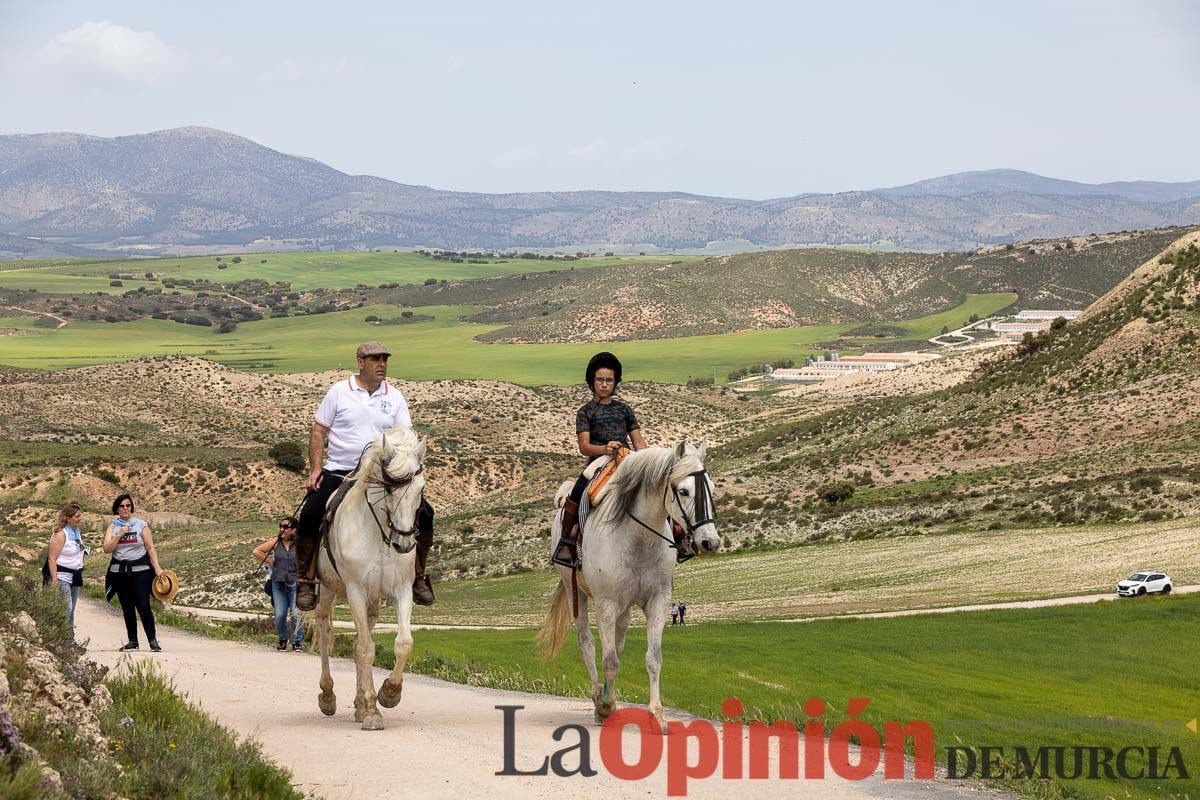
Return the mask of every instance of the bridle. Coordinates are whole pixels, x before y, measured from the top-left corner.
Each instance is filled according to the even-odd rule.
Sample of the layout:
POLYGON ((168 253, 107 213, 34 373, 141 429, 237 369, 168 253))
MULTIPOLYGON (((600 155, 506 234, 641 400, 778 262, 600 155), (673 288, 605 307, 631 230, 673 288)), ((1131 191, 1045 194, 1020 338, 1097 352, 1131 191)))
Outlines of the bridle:
POLYGON ((696 555, 695 538, 697 529, 707 524, 715 524, 715 509, 706 470, 702 468, 685 476, 695 478, 695 495, 693 507, 693 516, 700 518, 692 519, 688 515, 676 484, 668 480, 668 488, 664 492, 664 505, 668 510, 668 517, 671 521, 673 529, 680 527, 677 521, 671 516, 669 496, 673 495, 675 505, 679 512, 686 535, 669 538, 645 523, 630 511, 626 512, 628 516, 648 531, 664 541, 677 552, 677 561, 681 563, 696 555))
POLYGON ((402 554, 411 551, 415 544, 414 537, 416 532, 415 519, 412 527, 405 529, 398 527, 392 517, 391 511, 385 503, 398 490, 402 490, 401 499, 406 495, 416 477, 423 473, 423 465, 418 466, 416 470, 399 478, 391 476, 386 469, 386 464, 391 458, 390 454, 386 459, 381 459, 376 465, 379 469, 380 477, 376 477, 372 472, 363 477, 366 501, 372 517, 376 523, 384 543, 402 554), (386 531, 380 518, 378 504, 384 503, 384 519, 388 525, 386 531), (383 493, 372 502, 370 493, 373 488, 383 489, 383 493))

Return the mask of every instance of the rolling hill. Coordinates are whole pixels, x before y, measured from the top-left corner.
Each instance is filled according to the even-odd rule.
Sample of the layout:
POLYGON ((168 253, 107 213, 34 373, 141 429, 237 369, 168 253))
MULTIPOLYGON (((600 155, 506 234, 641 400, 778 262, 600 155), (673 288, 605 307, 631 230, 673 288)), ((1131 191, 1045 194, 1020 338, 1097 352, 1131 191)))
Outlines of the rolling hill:
POLYGON ((1199 184, 1079 184, 1009 171, 949 176, 889 190, 815 194, 760 201, 666 193, 577 191, 493 195, 444 191, 367 176, 350 176, 312 159, 284 154, 235 135, 207 128, 189 127, 110 139, 69 133, 0 136, 0 230, 20 236, 62 238, 69 244, 153 248, 243 246, 270 238, 308 247, 429 246, 463 248, 561 247, 614 244, 679 249, 725 242, 744 249, 806 244, 850 245, 923 250, 963 249, 991 243, 1200 222, 1199 184))
POLYGON ((869 321, 890 322, 938 312, 963 302, 968 294, 1016 293, 1025 307, 1081 308, 1098 299, 1142 263, 1179 237, 1184 229, 1167 229, 1124 234, 1035 241, 988 247, 969 253, 885 253, 839 249, 807 248, 732 255, 670 264, 632 264, 509 276, 430 287, 406 287, 397 291, 396 300, 412 305, 443 303, 486 306, 469 320, 508 326, 479 336, 484 341, 582 341, 663 338, 754 329, 869 321))

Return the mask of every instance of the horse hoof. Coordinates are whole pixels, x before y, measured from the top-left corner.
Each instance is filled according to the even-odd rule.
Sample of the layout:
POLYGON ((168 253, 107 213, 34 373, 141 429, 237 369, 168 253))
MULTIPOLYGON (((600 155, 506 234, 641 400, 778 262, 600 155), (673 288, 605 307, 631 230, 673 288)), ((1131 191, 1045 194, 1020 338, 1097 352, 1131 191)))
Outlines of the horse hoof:
POLYGON ((615 712, 615 704, 605 704, 601 703, 596 705, 595 710, 595 718, 597 723, 602 723, 615 712))
POLYGON ((383 730, 385 727, 384 721, 380 715, 376 714, 376 715, 368 717, 362 721, 361 729, 365 731, 374 731, 383 730))
POLYGON ((331 694, 327 697, 324 695, 319 695, 318 700, 319 707, 322 713, 326 716, 333 716, 336 712, 336 696, 331 694))
POLYGON ((364 722, 366 718, 366 714, 365 709, 361 708, 355 708, 354 718, 355 722, 360 723, 364 722))
POLYGON ((396 685, 394 690, 390 681, 385 681, 378 692, 377 700, 379 704, 387 708, 393 708, 400 702, 402 693, 402 683, 396 685))

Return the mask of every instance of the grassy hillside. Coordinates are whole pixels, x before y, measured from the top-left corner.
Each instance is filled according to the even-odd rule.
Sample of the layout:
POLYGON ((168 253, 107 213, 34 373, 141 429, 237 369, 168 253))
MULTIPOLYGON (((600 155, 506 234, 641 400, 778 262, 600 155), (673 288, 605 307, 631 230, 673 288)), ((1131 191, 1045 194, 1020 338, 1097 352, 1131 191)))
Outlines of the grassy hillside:
POLYGON ((1200 319, 1195 310, 1200 263, 1193 233, 1143 265, 1077 321, 1060 330, 1029 338, 1014 350, 985 361, 971 380, 941 391, 795 409, 741 439, 728 442, 713 453, 720 473, 734 478, 734 489, 725 495, 728 525, 741 537, 761 542, 810 541, 831 537, 867 539, 969 527, 982 528, 1165 519, 1200 512, 1200 367, 1195 355, 1200 319), (818 499, 820 487, 843 480, 856 489, 851 498, 831 503, 818 499))
POLYGON ((787 327, 809 323, 859 321, 887 322, 927 314, 958 304, 970 293, 1014 292, 1025 307, 1082 308, 1099 297, 1139 265, 1180 236, 1181 228, 990 247, 971 253, 885 253, 815 248, 773 251, 711 258, 697 263, 608 267, 592 271, 489 280, 447 287, 443 301, 488 306, 471 321, 506 324, 505 329, 488 332, 481 337, 493 341, 578 341, 600 338, 626 339, 672 337, 753 328, 787 327))

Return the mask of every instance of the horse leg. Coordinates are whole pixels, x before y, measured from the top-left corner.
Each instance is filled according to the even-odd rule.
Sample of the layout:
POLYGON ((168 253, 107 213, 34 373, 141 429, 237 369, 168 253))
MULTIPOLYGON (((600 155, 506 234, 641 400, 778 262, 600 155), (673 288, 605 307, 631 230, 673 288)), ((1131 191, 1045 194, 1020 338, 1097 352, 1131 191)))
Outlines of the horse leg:
POLYGON ((667 732, 665 719, 663 715, 660 691, 660 678, 662 663, 662 638, 670 600, 668 595, 664 594, 655 597, 643 607, 647 622, 647 648, 645 660, 649 681, 649 710, 659 723, 660 729, 664 734, 667 732))
POLYGON ((410 622, 412 607, 412 581, 405 581, 402 590, 396 594, 395 599, 397 622, 397 630, 394 646, 395 665, 391 673, 381 686, 378 695, 378 703, 388 708, 395 707, 401 699, 403 680, 403 671, 407 660, 412 650, 413 640, 410 622))
POLYGON ((595 644, 588 618, 588 611, 587 598, 581 594, 579 598, 579 614, 575 620, 578 642, 583 662, 588 672, 591 683, 591 695, 594 705, 599 703, 601 690, 596 663, 595 644))
POLYGON ((595 717, 597 722, 603 722, 616 710, 616 696, 615 685, 620 666, 620 655, 617 645, 617 614, 614 604, 610 601, 597 601, 597 625, 600 635, 603 658, 603 668, 605 676, 599 699, 595 704, 595 717))
POLYGON ((380 730, 384 727, 382 719, 377 707, 372 668, 375 652, 375 644, 370 630, 368 602, 363 589, 349 585, 345 589, 356 631, 355 644, 355 654, 357 685, 355 705, 356 711, 355 720, 362 723, 362 730, 380 730))
POLYGON ((321 659, 321 673, 320 684, 321 692, 318 698, 318 705, 323 715, 330 716, 336 714, 336 697, 333 691, 333 681, 331 675, 329 657, 332 641, 332 612, 336 601, 335 592, 327 585, 324 591, 320 593, 320 598, 314 620, 316 625, 321 659))

